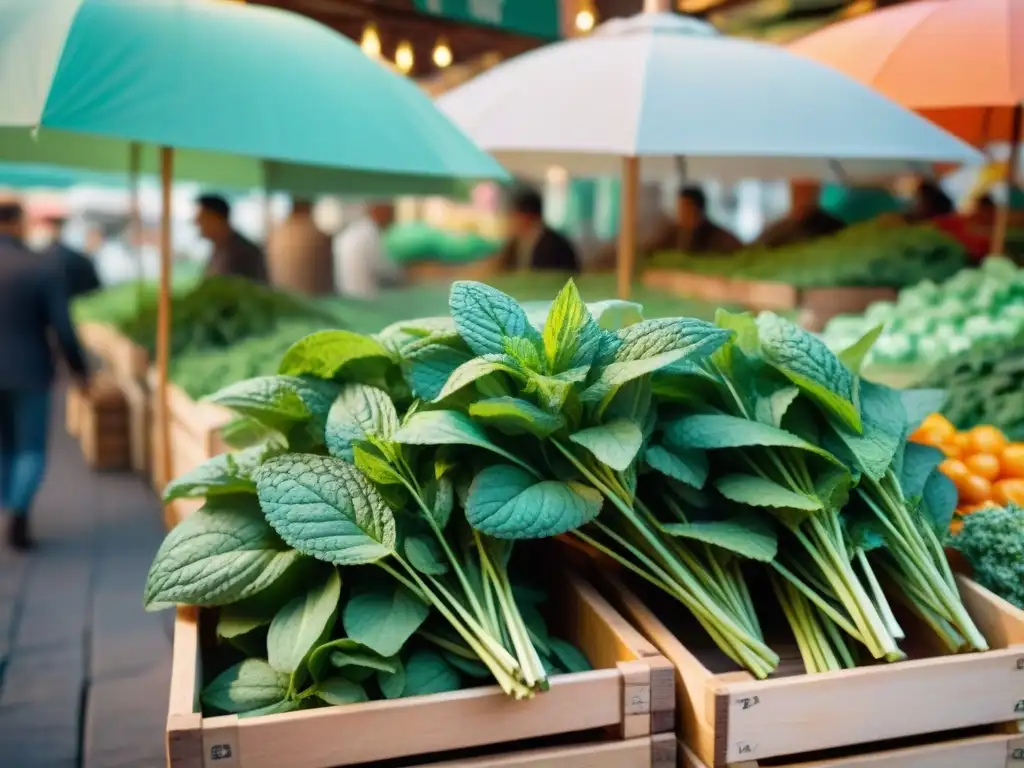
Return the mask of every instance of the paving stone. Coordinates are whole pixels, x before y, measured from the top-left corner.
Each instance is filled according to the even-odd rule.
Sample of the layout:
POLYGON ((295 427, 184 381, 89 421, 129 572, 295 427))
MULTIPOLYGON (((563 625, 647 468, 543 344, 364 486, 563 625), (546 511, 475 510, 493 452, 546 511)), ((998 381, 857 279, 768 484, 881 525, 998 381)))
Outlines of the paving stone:
POLYGON ((79 736, 80 724, 78 708, 56 707, 46 702, 0 705, 0 754, 4 765, 13 768, 77 768, 79 755, 79 736))
POLYGON ((158 766, 164 763, 164 736, 167 713, 167 693, 170 681, 170 659, 165 663, 128 677, 93 682, 88 690, 82 755, 84 768, 137 768, 141 766, 158 766))

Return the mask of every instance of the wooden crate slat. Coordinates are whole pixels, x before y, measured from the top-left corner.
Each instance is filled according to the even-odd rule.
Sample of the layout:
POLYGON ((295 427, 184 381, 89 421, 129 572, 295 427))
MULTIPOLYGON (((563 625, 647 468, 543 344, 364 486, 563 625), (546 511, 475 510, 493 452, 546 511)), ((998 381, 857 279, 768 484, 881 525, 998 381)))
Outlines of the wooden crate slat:
POLYGON ((989 652, 927 658, 814 675, 801 675, 758 681, 744 671, 714 674, 623 584, 611 577, 608 581, 620 607, 676 668, 683 738, 708 766, 743 766, 758 760, 978 726, 1012 722, 1020 718, 1024 700, 1024 613, 962 576, 957 577, 965 604, 992 646, 989 652))
POLYGON ((577 759, 576 765, 600 768, 605 765, 668 767, 673 750, 665 739, 651 740, 651 705, 673 698, 657 688, 665 681, 651 674, 652 666, 662 670, 668 665, 651 644, 629 627, 592 585, 571 574, 562 580, 564 601, 551 616, 567 624, 569 631, 587 634, 566 635, 586 652, 606 661, 603 669, 551 678, 551 689, 526 702, 513 701, 496 686, 479 687, 450 693, 249 718, 230 716, 201 718, 195 700, 200 674, 197 615, 194 610, 179 610, 176 622, 172 688, 168 721, 169 763, 177 768, 329 768, 492 745, 508 766, 554 766, 553 760, 577 759), (620 743, 636 742, 618 751, 605 740, 576 747, 562 758, 540 753, 534 762, 514 762, 522 756, 508 753, 509 748, 522 740, 604 729, 612 736, 636 736, 620 743), (196 739, 202 743, 199 763, 195 759, 196 739), (588 754, 603 762, 587 763, 588 754))
POLYGON ((677 748, 675 736, 671 734, 657 734, 650 737, 585 745, 532 750, 500 756, 491 756, 462 760, 422 764, 421 768, 677 768, 677 748))
MULTIPOLYGON (((1022 740, 1011 734, 998 734, 958 739, 935 743, 825 759, 784 763, 772 762, 772 768, 1013 768, 1020 764, 1020 759, 1013 758, 1014 746, 1022 740)), ((710 768, 687 746, 680 742, 679 751, 682 768, 710 768)), ((729 768, 761 768, 757 760, 732 764, 729 768)))
POLYGON ((136 379, 142 379, 146 376, 149 360, 147 351, 123 335, 114 327, 106 323, 81 323, 76 329, 84 347, 103 361, 108 368, 120 377, 136 379))

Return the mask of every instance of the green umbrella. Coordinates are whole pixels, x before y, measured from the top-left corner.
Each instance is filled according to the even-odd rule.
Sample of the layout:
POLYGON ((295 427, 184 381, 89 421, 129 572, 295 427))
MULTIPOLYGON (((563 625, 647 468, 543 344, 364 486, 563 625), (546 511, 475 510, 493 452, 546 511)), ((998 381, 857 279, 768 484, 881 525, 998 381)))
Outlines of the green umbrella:
POLYGON ((107 187, 124 187, 127 180, 114 175, 69 169, 56 166, 13 163, 0 163, 0 188, 27 189, 44 189, 63 190, 78 185, 87 185, 107 187))
POLYGON ((165 476, 169 458, 166 395, 170 309, 170 184, 174 174, 210 184, 289 190, 301 194, 336 192, 394 193, 451 191, 464 181, 507 178, 503 170, 448 121, 417 86, 365 56, 357 45, 316 22, 285 11, 213 0, 0 0, 0 160, 67 165, 109 172, 160 173, 163 183, 164 216, 157 348, 158 394, 165 476))

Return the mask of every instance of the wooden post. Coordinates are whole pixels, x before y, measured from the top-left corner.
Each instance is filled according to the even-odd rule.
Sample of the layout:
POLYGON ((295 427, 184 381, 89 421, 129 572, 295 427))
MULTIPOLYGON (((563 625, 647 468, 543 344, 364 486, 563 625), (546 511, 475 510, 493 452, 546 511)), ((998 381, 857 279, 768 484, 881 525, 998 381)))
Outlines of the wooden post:
POLYGON ((618 240, 617 279, 618 297, 624 300, 630 297, 636 262, 636 246, 637 216, 639 189, 639 157, 624 157, 623 164, 620 206, 621 204, 620 228, 618 240))
POLYGON ((995 254, 1004 254, 1011 206, 1012 193, 1016 185, 1020 155, 1020 148, 1022 125, 1022 107, 1019 103, 1014 108, 1012 119, 1011 138, 1011 150, 1006 174, 1007 188, 1007 202, 997 212, 990 251, 995 254))
MULTIPOLYGON (((173 164, 173 148, 163 147, 160 153, 162 211, 160 245, 160 276, 156 344, 157 388, 156 408, 158 437, 160 449, 159 463, 157 467, 160 488, 171 480, 173 472, 171 448, 170 417, 168 402, 168 381, 170 350, 171 300, 173 209, 172 204, 173 164)), ((165 508, 165 523, 171 528, 175 522, 169 508, 165 508)))
POLYGON ((264 244, 269 245, 271 235, 273 228, 272 195, 271 191, 268 186, 263 189, 262 212, 264 228, 264 244))
POLYGON ((644 0, 644 13, 670 13, 672 10, 672 4, 671 0, 644 0))

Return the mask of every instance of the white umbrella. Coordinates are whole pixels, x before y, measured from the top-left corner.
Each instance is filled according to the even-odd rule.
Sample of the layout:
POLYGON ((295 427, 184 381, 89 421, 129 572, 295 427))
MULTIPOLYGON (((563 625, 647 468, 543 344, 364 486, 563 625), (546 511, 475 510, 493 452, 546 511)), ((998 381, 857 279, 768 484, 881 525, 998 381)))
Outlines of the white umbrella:
POLYGON ((680 172, 688 178, 780 178, 825 179, 874 178, 907 171, 917 163, 976 161, 980 157, 974 149, 920 117, 839 72, 775 46, 722 36, 710 24, 665 13, 645 13, 604 23, 592 35, 551 45, 515 58, 444 94, 436 103, 469 136, 513 173, 540 179, 551 166, 560 166, 576 177, 623 173, 623 208, 619 247, 619 292, 625 296, 631 280, 635 246, 633 232, 636 192, 641 175, 662 178, 680 172))

